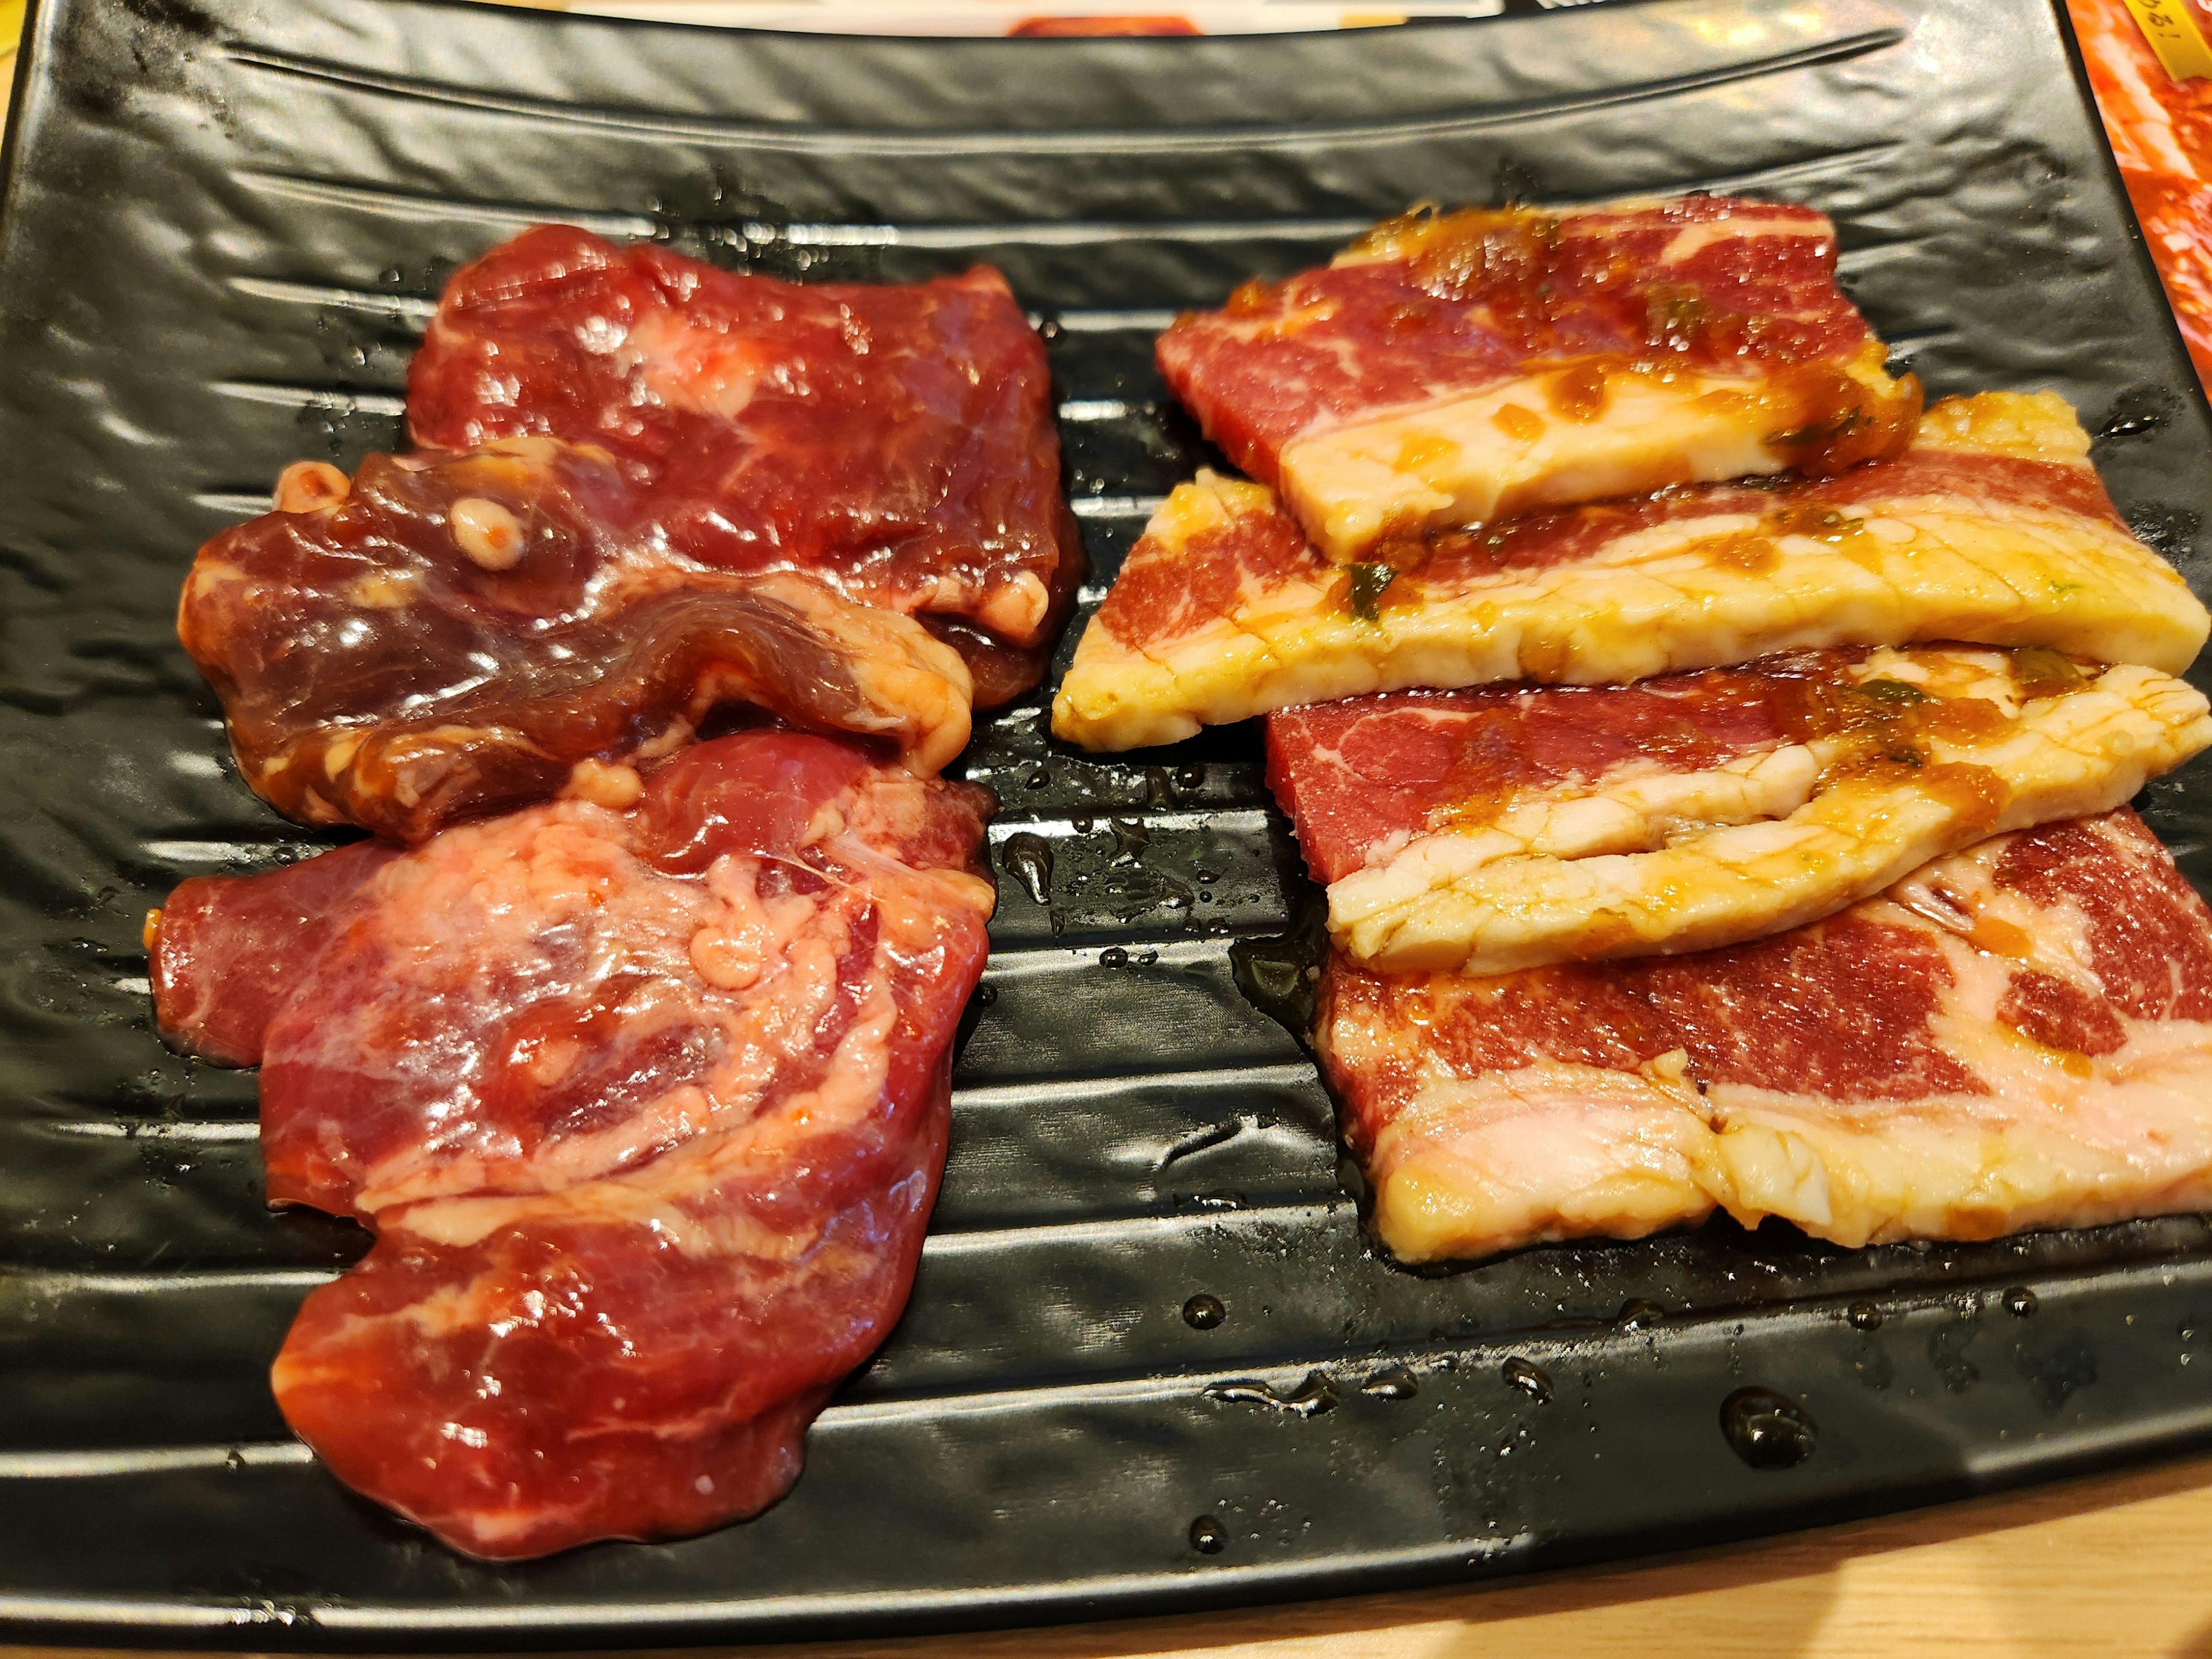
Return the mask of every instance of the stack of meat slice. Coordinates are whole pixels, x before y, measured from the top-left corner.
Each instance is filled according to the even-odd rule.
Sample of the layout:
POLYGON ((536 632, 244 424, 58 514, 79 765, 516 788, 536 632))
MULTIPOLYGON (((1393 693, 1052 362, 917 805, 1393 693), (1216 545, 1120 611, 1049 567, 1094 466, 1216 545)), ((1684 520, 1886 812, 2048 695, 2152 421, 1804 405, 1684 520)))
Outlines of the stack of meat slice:
POLYGON ((995 271, 902 287, 796 286, 545 227, 455 276, 410 380, 415 453, 287 470, 272 513, 210 541, 185 581, 179 633, 222 699, 241 775, 283 813, 377 835, 261 877, 188 881, 149 922, 158 1018, 171 1042, 216 1062, 259 1066, 270 1198, 357 1218, 378 1233, 366 1261, 308 1299, 275 1365, 286 1419, 339 1477, 473 1554, 524 1557, 602 1537, 666 1537, 758 1511, 797 1479, 804 1431, 838 1380, 875 1347, 903 1304, 944 1159, 952 1031, 983 966, 994 894, 978 864, 987 793, 933 775, 967 741, 971 705, 1025 690, 1080 575, 1039 343, 995 271))
POLYGON ((1088 628, 1054 708, 1059 734, 1096 749, 1175 741, 1206 724, 1267 716, 1269 779, 1327 895, 1330 944, 1313 1037, 1374 1193, 1373 1226, 1403 1260, 1466 1258, 1566 1236, 1635 1237, 1724 1208, 1747 1224, 1773 1214, 1836 1241, 1966 1237, 2197 1206, 2212 1193, 2212 916, 2124 803, 2147 781, 2212 744, 2206 699, 2178 678, 2206 640, 2206 611, 2112 507, 2073 410, 2051 394, 1985 393, 1926 408, 1834 286, 1832 228, 1806 210, 1700 197, 1600 209, 1421 214, 1382 226, 1324 270, 1239 290, 1222 312, 1181 319, 1159 341, 1161 368, 1216 442, 1261 483, 1202 474, 1163 505, 1088 628))

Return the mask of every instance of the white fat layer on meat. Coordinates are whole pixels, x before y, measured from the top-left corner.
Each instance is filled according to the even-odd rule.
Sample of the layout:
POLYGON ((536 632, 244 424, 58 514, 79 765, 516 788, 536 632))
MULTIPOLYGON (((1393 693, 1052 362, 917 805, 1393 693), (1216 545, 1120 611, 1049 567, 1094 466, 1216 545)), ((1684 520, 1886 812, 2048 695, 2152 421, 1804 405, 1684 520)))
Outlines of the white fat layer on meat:
POLYGON ((1983 1237, 2036 1226, 2081 1226, 2146 1213, 2202 1208, 2212 1196, 2212 1028, 2195 1020, 2123 1021, 2126 1040, 2114 1053, 2088 1057, 2052 1050, 2001 1022, 1997 1013, 2014 971, 2030 967, 2094 994, 2101 991, 2088 949, 2089 919, 2073 901, 2039 904, 1994 882, 2000 847, 1986 846, 1921 872, 1869 912, 1891 922, 1943 914, 1963 920, 1932 930, 1952 975, 1929 1024, 1938 1047, 1988 1087, 1989 1095, 1954 1095, 1903 1105, 1840 1103, 1724 1084, 1707 1097, 1716 1138, 1706 1174, 1717 1200, 1740 1218, 1776 1214, 1849 1246, 1915 1237, 1983 1237), (1978 949, 1974 941, 1995 935, 2007 950, 1978 949))
POLYGON ((1607 374, 1605 409, 1594 421, 1575 421, 1550 411, 1550 375, 1517 377, 1474 392, 1456 392, 1301 436, 1284 447, 1279 466, 1283 499, 1332 559, 1354 559, 1386 533, 1416 534, 1432 525, 1482 523, 1511 514, 1561 503, 1641 494, 1669 483, 1715 481, 1783 471, 1787 459, 1762 441, 1775 429, 1775 413, 1757 396, 1759 382, 1740 376, 1683 374, 1663 380, 1621 371, 1607 374), (1526 439, 1509 432, 1499 417, 1509 408, 1534 428, 1526 439))
POLYGON ((1929 742, 1926 768, 1903 781, 1852 775, 1819 789, 1819 775, 1843 754, 1843 739, 1820 738, 1700 772, 1601 781, 1577 799, 1567 785, 1510 804, 1491 823, 1425 835, 1328 888, 1329 926, 1334 941, 1358 961, 1381 970, 1456 969, 1488 975, 1557 962, 1694 951, 1753 939, 1819 919, 1887 887, 1932 860, 1994 833, 2105 811, 2126 802, 2148 781, 2212 744, 2212 714, 2203 695, 2182 682, 2138 666, 2109 669, 2090 687, 2020 705, 2002 659, 1990 652, 1878 653, 1855 671, 1858 679, 1901 679, 1978 696, 2011 719, 2011 729, 1991 743, 1929 742), (1994 821, 1982 796, 1919 781, 1941 766, 1978 767, 2002 793, 1994 821))
POLYGON ((649 311, 610 352, 630 376, 639 402, 733 420, 740 416, 759 390, 764 375, 781 391, 796 390, 776 382, 788 380, 792 371, 761 339, 696 323, 672 309, 649 311))
POLYGON ((1665 1079, 1545 1062, 1512 1072, 1430 1082, 1381 1137, 1370 1159, 1385 1240, 1402 1260, 1425 1261, 1469 1254, 1468 1240, 1508 1239, 1518 1244, 1583 1237, 1633 1237, 1702 1220, 1716 1206, 1698 1178, 1697 1164, 1712 1135, 1699 1115, 1665 1079))
MULTIPOLYGON (((771 1171, 811 1138, 849 1127, 880 1099, 897 1014, 890 990, 896 964, 942 949, 947 927, 991 912, 989 884, 962 872, 910 869, 849 832, 843 813, 817 814, 823 838, 813 854, 832 884, 819 894, 761 896, 762 859, 727 854, 710 866, 704 883, 670 882, 640 872, 617 837, 615 816, 582 801, 568 800, 480 825, 462 826, 379 872, 380 902, 395 921, 392 970, 403 975, 419 960, 433 975, 461 948, 525 964, 545 954, 536 941, 578 931, 596 944, 578 963, 546 963, 564 995, 627 982, 622 1015, 632 1035, 661 1024, 712 1033, 716 1061, 703 1079, 675 1085, 605 1131, 568 1133, 527 1149, 507 1136, 461 1152, 431 1132, 365 1170, 355 1204, 380 1224, 455 1247, 528 1219, 625 1221, 649 1226, 680 1249, 775 1255, 801 1248, 708 1199, 718 1184, 750 1170, 771 1171), (863 1002, 816 1090, 772 1100, 778 1073, 811 1054, 818 1023, 836 999, 855 921, 872 910, 878 933, 863 1002)), ((445 1079, 450 1108, 433 1116, 483 1134, 475 1074, 445 1079)), ((585 1056, 575 1042, 548 1044, 530 1060, 537 1082, 551 1085, 585 1056)))
POLYGON ((1032 572, 1019 572, 991 592, 976 611, 978 618, 984 625, 1015 641, 1034 641, 1049 608, 1049 593, 1043 581, 1032 572))
POLYGON ((965 745, 970 732, 973 685, 969 668, 956 649, 933 636, 915 620, 887 610, 850 603, 812 580, 784 573, 787 578, 773 590, 774 597, 799 612, 832 647, 837 660, 852 676, 862 702, 878 714, 854 717, 850 729, 878 732, 898 740, 902 764, 920 775, 933 776, 965 745))
MULTIPOLYGON (((1760 212, 1757 204, 1745 204, 1741 209, 1685 226, 1662 252, 1661 264, 1680 264, 1714 242, 1778 236, 1826 242, 1833 240, 1833 225, 1826 217, 1760 212)), ((1564 237, 1607 241, 1617 234, 1620 216, 1639 210, 1664 210, 1674 198, 1662 196, 1632 195, 1592 203, 1560 205, 1524 204, 1519 210, 1531 218, 1552 221, 1564 237)), ((1418 218, 1385 222, 1330 258, 1331 269, 1404 261, 1422 249, 1439 226, 1448 226, 1455 216, 1446 215, 1440 219, 1418 218)))
POLYGON ((533 1222, 602 1224, 641 1227, 685 1254, 705 1256, 745 1255, 768 1261, 794 1261, 806 1254, 818 1239, 820 1217, 806 1230, 768 1226, 738 1207, 713 1204, 714 1193, 733 1177, 769 1174, 806 1139, 855 1126, 878 1103, 887 1076, 890 1035, 897 1016, 887 988, 872 983, 858 1018, 839 1043, 821 1087, 789 1097, 746 1122, 712 1135, 699 1134, 635 1170, 608 1175, 561 1190, 512 1197, 458 1197, 429 1200, 401 1210, 388 1224, 410 1236, 451 1247, 470 1247, 495 1231, 533 1222))
POLYGON ((1686 263, 1708 246, 1722 242, 1753 238, 1784 238, 1826 243, 1832 240, 1832 229, 1825 221, 1809 222, 1802 216, 1762 216, 1753 214, 1735 214, 1724 218, 1700 221, 1685 226, 1674 234, 1659 257, 1662 266, 1686 263))
POLYGON ((2075 1227, 2212 1206, 2212 1024, 2121 1018, 2125 1039, 2113 1053, 2091 1056, 2052 1050, 1999 1022, 1998 1007, 2015 969, 2032 966, 2094 993, 2101 990, 2087 947, 2087 920, 2072 902, 2039 905, 1993 883, 2000 842, 1937 862, 1859 912, 1872 922, 1914 928, 1939 949, 1953 975, 1929 1025, 1938 1047, 1989 1090, 1861 1103, 1717 1082, 1703 1092, 1686 1083, 1679 1050, 1632 1073, 1549 1061, 1466 1078, 1453 1076, 1419 1026, 1375 1018, 1372 1009, 1340 1018, 1319 1035, 1339 1064, 1356 1071, 1396 1064, 1416 1078, 1413 1097, 1379 1133, 1365 1161, 1380 1237, 1407 1261, 1475 1257, 1540 1240, 1577 1236, 1636 1237, 1723 1208, 1748 1227, 1771 1215, 1848 1248, 1908 1238, 1980 1239, 2036 1227, 2075 1227), (1976 945, 1993 917, 2024 934, 2004 952, 1976 945))
POLYGON ((1888 890, 1884 897, 1922 921, 1972 943, 1996 939, 2003 945, 1992 953, 2095 994, 2103 987, 2090 967, 2087 919, 2076 905, 2042 905, 2018 892, 1996 885, 1992 874, 2006 842, 1994 838, 1916 872, 1888 890))
MULTIPOLYGON (((2043 645, 2095 659, 2181 672, 2202 647, 2212 622, 2179 574, 2126 531, 2101 519, 1962 494, 1867 502, 1861 531, 1832 541, 1788 535, 1771 568, 1751 569, 1729 556, 1731 544, 1759 525, 1750 514, 1718 514, 1621 533, 1585 556, 1548 568, 1480 573, 1448 589, 1407 576, 1408 603, 1389 592, 1373 622, 1352 615, 1341 600, 1342 574, 1316 557, 1285 576, 1261 579, 1243 570, 1232 610, 1164 638, 1125 641, 1096 618, 1086 629, 1054 705, 1054 733, 1091 750, 1116 750, 1183 740, 1201 728, 1302 704, 1416 687, 1454 688, 1519 679, 1555 684, 1616 684, 1799 648, 1951 640, 2005 647, 2043 645)), ((2087 439, 2063 402, 2051 395, 1985 394, 1936 405, 1921 424, 1919 446, 2085 466, 2087 439)), ((1271 494, 1257 484, 1204 474, 1171 494, 1126 566, 1181 562, 1201 533, 1273 508, 1271 494)))

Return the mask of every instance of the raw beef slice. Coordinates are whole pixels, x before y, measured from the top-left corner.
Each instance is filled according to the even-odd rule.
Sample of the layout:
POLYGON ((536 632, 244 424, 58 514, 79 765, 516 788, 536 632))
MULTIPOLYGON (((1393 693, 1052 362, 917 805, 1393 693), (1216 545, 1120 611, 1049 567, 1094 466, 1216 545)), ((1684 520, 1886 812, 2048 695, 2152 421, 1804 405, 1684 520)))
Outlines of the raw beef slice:
POLYGON ((542 434, 599 447, 651 489, 653 527, 673 550, 703 565, 733 572, 805 571, 856 600, 916 616, 967 657, 981 705, 994 706, 1032 686, 1082 574, 1082 543, 1063 500, 1048 362, 1041 343, 999 273, 988 268, 914 284, 797 283, 712 267, 649 244, 618 246, 568 226, 528 230, 454 275, 409 372, 408 419, 418 445, 460 451, 502 437, 542 434))
POLYGON ((1551 963, 1692 951, 1759 937, 1832 914, 1937 857, 1999 831, 2107 811, 2212 742, 2205 696, 2184 682, 2136 665, 2105 669, 2046 649, 1923 647, 1808 652, 1624 686, 1403 692, 1312 706, 1268 717, 1269 778, 1317 878, 1328 884, 1329 927, 1336 945, 1370 967, 1495 973, 1551 963))
POLYGON ((1200 728, 1302 704, 1416 687, 1453 688, 1521 679, 1549 684, 1617 684, 1801 648, 1947 641, 2052 647, 2099 661, 2182 672, 2203 643, 2212 622, 2177 573, 2133 535, 2110 503, 2088 459, 2089 441, 2069 405, 2054 395, 1990 393, 1939 403, 1927 412, 1906 454, 1824 480, 1673 488, 1644 498, 1532 514, 1479 532, 1443 532, 1384 562, 1332 566, 1261 485, 1206 474, 1172 492, 1128 556, 1083 636, 1053 705, 1054 733, 1091 750, 1116 750, 1179 741, 1200 728))
POLYGON ((308 1297, 274 1366, 273 1386, 288 1421, 338 1478, 473 1555, 511 1559, 601 1538, 668 1538, 757 1512, 798 1477, 805 1429, 835 1385, 878 1344, 906 1299, 945 1150, 951 1036, 985 961, 991 887, 975 871, 983 792, 879 765, 854 744, 785 732, 750 732, 692 747, 654 773, 626 811, 574 799, 451 830, 410 853, 362 843, 263 877, 186 882, 153 922, 153 971, 161 1027, 180 1047, 262 1068, 262 1129, 270 1200, 356 1217, 378 1235, 358 1267, 308 1297))
POLYGON ((1924 867, 1883 895, 1820 922, 1755 942, 1692 956, 1529 969, 1502 975, 1376 975, 1334 956, 1322 979, 1316 1042, 1374 1194, 1373 1223, 1385 1245, 1407 1261, 1471 1258, 1542 1241, 1581 1237, 1629 1238, 1700 1219, 1718 1205, 1747 1226, 1771 1215, 1846 1247, 1908 1238, 1983 1239, 2030 1228, 2082 1226, 2212 1206, 2212 915, 2139 819, 2128 810, 1996 837, 1924 867))
POLYGON ((178 621, 182 641, 222 700, 241 776, 288 816, 314 823, 349 823, 414 842, 456 820, 536 803, 574 784, 623 805, 629 761, 653 759, 690 740, 709 715, 744 708, 804 727, 874 738, 921 772, 933 772, 964 744, 969 731, 969 677, 958 654, 906 617, 852 601, 799 571, 712 571, 675 556, 657 534, 653 497, 600 451, 542 437, 502 440, 465 455, 369 456, 352 479, 323 464, 299 464, 280 483, 278 510, 219 534, 202 549, 185 582, 178 621))
POLYGON ((1903 450, 1920 408, 1917 381, 1886 374, 1886 350, 1835 284, 1835 228, 1811 210, 1714 196, 1563 210, 1528 207, 1414 214, 1382 224, 1324 269, 1238 289, 1224 310, 1182 317, 1158 340, 1157 356, 1170 385, 1236 464, 1271 486, 1327 557, 1351 561, 1441 526, 1477 524, 1544 507, 1790 470, 1821 476, 1903 450))

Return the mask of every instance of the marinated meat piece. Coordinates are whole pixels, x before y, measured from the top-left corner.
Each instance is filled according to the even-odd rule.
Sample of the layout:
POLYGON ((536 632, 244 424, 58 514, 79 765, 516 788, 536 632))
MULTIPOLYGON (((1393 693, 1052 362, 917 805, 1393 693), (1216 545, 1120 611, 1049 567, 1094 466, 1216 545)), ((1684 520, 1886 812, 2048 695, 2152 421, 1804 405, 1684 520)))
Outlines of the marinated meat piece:
POLYGON ((2051 647, 2094 659, 2181 672, 2203 645, 2212 621, 2178 574, 2127 531, 2087 463, 2088 441, 2068 406, 2053 395, 1981 394, 1931 408, 1906 456, 1832 478, 1766 489, 1713 484, 1528 517, 1478 533, 1438 535, 1399 563, 1331 567, 1260 486, 1205 475, 1171 495, 1131 553, 1081 641, 1053 708, 1055 733, 1094 750, 1180 741, 1200 728, 1288 707, 1413 687, 1455 688, 1513 679, 1572 684, 1620 683, 1801 648, 1944 641, 2051 647))
POLYGON ((1808 653, 1620 687, 1396 693, 1316 706, 1268 717, 1269 776, 1317 878, 1328 884, 1329 928, 1336 945, 1368 967, 1493 974, 1551 963, 1694 951, 1758 937, 1830 915, 1938 857, 1995 833, 2110 810, 2212 741, 2206 698, 2184 682, 2135 665, 2104 670, 2039 647, 2015 653, 1955 647, 1808 653))
POLYGON ((511 1559, 602 1538, 665 1538, 757 1512, 796 1479, 805 1428, 834 1384, 877 1346, 904 1303, 940 1171, 948 1121, 950 1038, 985 961, 991 887, 975 870, 985 793, 877 764, 857 745, 788 732, 746 732, 690 748, 653 774, 626 811, 571 799, 447 830, 421 848, 368 864, 350 848, 266 877, 188 884, 152 930, 161 1025, 187 1039, 240 983, 248 994, 211 1052, 262 1061, 262 1128, 270 1199, 358 1217, 378 1233, 362 1263, 307 1299, 272 1374, 285 1418, 340 1479, 472 1554, 511 1559))
POLYGON ((163 1036, 176 1048, 219 1064, 249 1066, 258 1062, 263 1033, 270 1018, 295 991, 306 959, 319 951, 325 918, 342 908, 399 850, 373 839, 353 843, 247 880, 222 877, 191 878, 179 886, 147 927, 155 1000, 163 1036))
POLYGON ((1697 1091, 1672 1069, 1679 1041, 1635 987, 1644 963, 1543 968, 1498 977, 1376 975, 1334 953, 1322 975, 1316 1038, 1326 1077, 1340 1103, 1340 1123, 1373 1194, 1369 1224, 1383 1245, 1402 1262, 1476 1258, 1532 1243, 1583 1237, 1634 1238, 1705 1219, 1715 1202, 1698 1175, 1711 1133, 1700 1115, 1697 1091))
POLYGON ((1754 943, 1688 957, 1529 969, 1496 977, 1376 975, 1335 956, 1323 977, 1316 1042, 1375 1195, 1373 1224, 1389 1249, 1407 1261, 1474 1257, 1540 1241, 1584 1236, 1635 1237, 1724 1208, 1748 1227, 1771 1215, 1847 1247, 1912 1237, 1983 1239, 2029 1228, 2082 1226, 2212 1205, 2212 915, 2130 811, 1996 837, 1935 863, 1838 916, 1754 943))
POLYGON ((1223 311, 1182 317, 1158 342, 1158 364, 1173 389, 1236 464, 1272 487, 1327 557, 1344 562, 1439 526, 1477 524, 1544 507, 1794 469, 1820 477, 1903 450, 1921 407, 1918 382, 1885 373, 1886 350, 1835 284, 1835 228, 1823 215, 1802 208, 1711 196, 1568 210, 1531 208, 1414 213, 1379 226, 1324 269, 1237 289, 1223 311))
POLYGON ((803 727, 879 738, 919 771, 933 772, 963 747, 969 730, 969 678, 959 656, 908 618, 848 601, 813 579, 784 569, 737 574, 691 565, 660 541, 653 496, 599 450, 531 437, 500 441, 465 456, 369 457, 354 479, 309 463, 286 473, 280 510, 221 533, 203 548, 186 581, 178 624, 184 643, 222 701, 240 770, 251 787, 287 815, 313 823, 350 823, 412 842, 454 821, 544 799, 573 783, 620 805, 636 781, 622 763, 680 745, 715 708, 744 705, 803 727))
POLYGON ((652 491, 643 522, 678 555, 732 573, 802 570, 857 600, 922 617, 969 660, 979 705, 995 705, 1032 686, 1081 576, 1082 545, 1062 496, 1048 364, 1041 344, 1000 274, 987 267, 920 284, 798 284, 719 270, 647 244, 618 246, 570 227, 529 230, 453 276, 409 374, 408 415, 416 443, 457 451, 501 438, 538 434, 602 447, 652 491))

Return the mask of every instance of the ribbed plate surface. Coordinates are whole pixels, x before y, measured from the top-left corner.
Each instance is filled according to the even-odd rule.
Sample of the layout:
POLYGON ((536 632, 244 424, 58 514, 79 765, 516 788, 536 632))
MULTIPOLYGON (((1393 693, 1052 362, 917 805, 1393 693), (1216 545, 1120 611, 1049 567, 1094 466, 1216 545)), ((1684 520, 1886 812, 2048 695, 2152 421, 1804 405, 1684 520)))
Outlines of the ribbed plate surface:
MULTIPOLYGON (((1297 1044, 1237 992, 1230 945, 1282 930, 1306 889, 1243 729, 1114 763, 1053 745, 1036 702, 988 724, 968 763, 1006 802, 993 839, 1053 854, 1042 901, 1005 878, 993 968, 964 1042, 945 1191, 906 1320, 820 1421, 799 1491, 763 1519, 673 1547, 602 1546, 521 1568, 469 1564, 338 1488, 284 1433, 264 1374, 296 1302, 361 1248, 348 1226, 261 1207, 252 1080, 170 1056, 149 1030, 139 918, 185 875, 259 868, 313 844, 244 792, 170 619, 191 552, 302 453, 348 462, 396 440, 404 366, 446 272, 527 222, 560 217, 780 273, 901 279, 994 261, 1048 329, 1097 599, 1153 501, 1206 456, 1150 368, 1152 334, 1249 274, 1289 271, 1409 200, 1567 199, 1720 186, 1808 200, 1838 215, 1851 290, 1936 391, 2052 386, 2084 408, 2117 498, 2195 576, 2205 574, 2209 423, 2045 0, 1685 0, 1424 29, 1198 41, 896 42, 751 35, 374 0, 51 0, 39 7, 18 97, 0 252, 0 1616, 44 1637, 373 1648, 654 1641, 1032 1620, 1373 1588, 1756 1533, 2147 1453, 2212 1431, 2212 1231, 2196 1217, 1970 1247, 1848 1251, 1723 1225, 1631 1246, 1542 1249, 1441 1277, 1402 1273, 1365 1252, 1322 1091, 1297 1044), (1719 1401, 1748 1382, 1802 1397, 1820 1427, 1816 1455, 1786 1473, 1747 1468, 1719 1432, 1719 1401), (1205 1390, 1241 1378, 1291 1395, 1316 1376, 1336 1405, 1305 1414, 1205 1390), (1548 1402, 1504 1382, 1510 1354, 1549 1373, 1548 1402), (1188 1540, 1194 1516, 1218 1517, 1227 1547, 1204 1556, 1188 1540), (1180 1317, 1197 1291, 1226 1305, 1215 1330, 1180 1317), (1669 1316, 1638 1328, 1615 1316, 1639 1297, 1669 1316), (1843 1317, 1863 1297, 1886 1314, 1873 1331, 1843 1317), (1399 1367, 1417 1391, 1362 1390, 1399 1367)), ((2159 787, 2151 815, 2201 878, 2212 772, 2159 787)))

